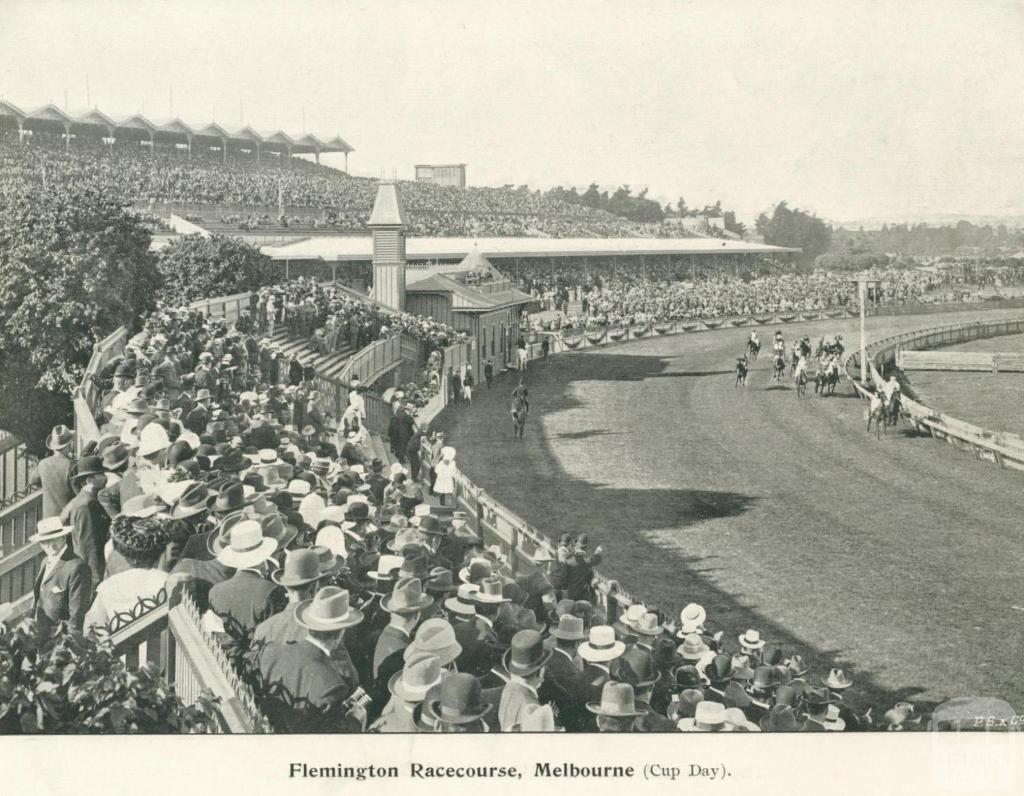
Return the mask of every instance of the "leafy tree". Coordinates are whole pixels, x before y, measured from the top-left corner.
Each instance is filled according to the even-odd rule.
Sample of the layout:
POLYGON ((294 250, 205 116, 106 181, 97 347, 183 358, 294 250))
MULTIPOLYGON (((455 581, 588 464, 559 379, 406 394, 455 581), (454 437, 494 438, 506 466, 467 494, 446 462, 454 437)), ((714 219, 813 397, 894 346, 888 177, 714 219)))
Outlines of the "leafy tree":
POLYGON ((21 185, 7 186, 0 196, 0 373, 0 426, 14 433, 33 446, 55 422, 66 422, 70 415, 69 396, 81 377, 96 342, 154 308, 161 278, 149 248, 151 236, 130 211, 93 186, 55 184, 48 187, 21 185))
POLYGON ((185 303, 203 298, 253 290, 271 282, 275 266, 270 258, 260 252, 258 248, 235 238, 218 235, 206 237, 196 234, 177 238, 160 251, 158 266, 164 280, 161 298, 170 303, 185 303))
POLYGON ((11 629, 0 629, 0 734, 187 733, 207 733, 217 728, 213 700, 205 695, 193 706, 185 706, 159 674, 145 668, 129 672, 107 642, 100 642, 67 629, 65 624, 54 639, 41 642, 31 622, 27 621, 11 629))
POLYGON ((801 248, 803 260, 808 263, 830 248, 832 230, 824 222, 813 215, 798 209, 790 209, 785 201, 781 201, 776 206, 770 219, 763 214, 758 218, 756 225, 759 233, 763 235, 766 243, 774 245, 801 248))
POLYGON ((743 223, 736 220, 735 213, 734 211, 725 211, 723 218, 724 228, 740 236, 744 235, 746 231, 746 227, 743 223))

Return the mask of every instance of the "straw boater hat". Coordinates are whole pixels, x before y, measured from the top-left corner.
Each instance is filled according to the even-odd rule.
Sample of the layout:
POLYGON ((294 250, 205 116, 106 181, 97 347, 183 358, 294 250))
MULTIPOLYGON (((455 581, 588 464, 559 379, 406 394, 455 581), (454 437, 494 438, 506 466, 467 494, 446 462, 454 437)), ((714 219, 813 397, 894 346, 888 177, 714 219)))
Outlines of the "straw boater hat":
POLYGON ((758 650, 765 646, 765 642, 760 636, 759 630, 749 629, 738 637, 739 643, 744 650, 758 650))
POLYGON ((64 526, 59 516, 54 516, 41 519, 36 526, 36 532, 29 537, 30 543, 52 541, 63 538, 71 534, 74 529, 71 525, 64 526))
POLYGON ((726 720, 726 709, 724 704, 705 700, 697 703, 694 713, 694 718, 682 718, 677 725, 679 730, 685 732, 705 732, 728 731, 726 720))
POLYGON ((56 425, 52 430, 46 442, 46 447, 54 451, 66 449, 74 440, 74 431, 63 425, 56 425))
POLYGON ((588 640, 580 644, 578 651, 579 656, 585 661, 598 663, 611 661, 620 656, 625 651, 625 644, 615 639, 614 629, 610 626, 604 625, 598 625, 591 628, 588 640))
POLYGON ((327 586, 317 592, 312 599, 301 602, 295 607, 295 620, 302 626, 310 630, 321 631, 337 631, 359 624, 364 618, 363 613, 350 605, 350 596, 348 591, 334 586, 327 586))

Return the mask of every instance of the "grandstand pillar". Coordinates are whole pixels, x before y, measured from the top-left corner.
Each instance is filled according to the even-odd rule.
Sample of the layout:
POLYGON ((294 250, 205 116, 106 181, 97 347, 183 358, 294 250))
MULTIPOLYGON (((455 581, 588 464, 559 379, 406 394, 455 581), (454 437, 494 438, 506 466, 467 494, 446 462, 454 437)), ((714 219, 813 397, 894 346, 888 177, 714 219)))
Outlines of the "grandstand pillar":
POLYGON ((288 166, 290 170, 293 164, 292 163, 292 148, 289 144, 287 147, 288 166))
POLYGON ((192 135, 187 133, 187 146, 188 160, 191 160, 192 152, 192 135))
POLYGON ((320 150, 318 146, 315 151, 315 161, 317 165, 320 165, 320 150))
POLYGON ((155 157, 155 144, 154 135, 152 131, 149 132, 150 151, 151 157, 155 157))
POLYGON ((64 127, 65 133, 64 137, 65 141, 65 150, 66 152, 70 151, 70 144, 71 136, 70 129, 70 124, 64 122, 64 127))
POLYGON ((348 157, 348 153, 347 150, 344 154, 345 164, 345 173, 348 174, 348 165, 347 161, 348 157))
POLYGON ((261 147, 259 143, 257 141, 256 146, 256 163, 259 164, 261 159, 261 147))
POLYGON ((223 164, 227 165, 227 153, 228 143, 226 138, 221 138, 222 146, 222 160, 223 164))

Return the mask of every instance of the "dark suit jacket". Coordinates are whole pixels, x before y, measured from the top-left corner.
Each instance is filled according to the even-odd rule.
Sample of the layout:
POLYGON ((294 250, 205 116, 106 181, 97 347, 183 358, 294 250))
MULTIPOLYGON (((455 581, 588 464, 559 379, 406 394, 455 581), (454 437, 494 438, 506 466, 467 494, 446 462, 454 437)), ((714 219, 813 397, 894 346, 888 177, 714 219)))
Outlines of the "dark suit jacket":
POLYGON ((241 629, 251 633, 259 623, 276 613, 284 599, 284 590, 255 572, 248 570, 238 570, 231 578, 213 586, 209 594, 210 608, 224 620, 226 629, 231 632, 232 628, 229 620, 237 622, 241 629))
POLYGON ((260 449, 276 449, 279 443, 278 436, 274 429, 270 425, 264 424, 249 431, 248 436, 250 444, 260 449))
POLYGON ((89 566, 75 554, 69 545, 48 575, 43 576, 44 568, 37 574, 34 585, 34 617, 37 624, 37 631, 48 636, 59 622, 66 621, 74 628, 80 631, 83 627, 84 617, 92 601, 92 581, 89 566))
POLYGON ((266 696, 263 701, 264 710, 276 732, 360 732, 357 720, 343 716, 342 702, 355 690, 323 651, 307 640, 293 642, 267 644, 257 655, 257 662, 266 696))
POLYGON ((29 484, 41 487, 43 498, 42 518, 60 515, 64 508, 74 497, 70 482, 70 474, 73 462, 62 454, 54 454, 41 460, 30 476, 29 484))
POLYGON ((142 494, 137 471, 135 467, 130 467, 119 481, 115 484, 102 490, 97 497, 100 503, 110 518, 116 517, 120 512, 123 505, 131 498, 142 494))
POLYGON ((110 518, 95 497, 83 490, 65 508, 62 515, 66 523, 73 527, 71 543, 76 555, 90 567, 92 583, 94 587, 102 581, 105 575, 105 560, 104 549, 109 537, 110 518))
POLYGON ((568 732, 591 731, 597 728, 593 716, 586 708, 586 701, 599 701, 599 693, 595 699, 595 690, 579 668, 560 651, 556 650, 547 664, 544 680, 538 693, 542 701, 554 704, 557 708, 561 724, 568 732))

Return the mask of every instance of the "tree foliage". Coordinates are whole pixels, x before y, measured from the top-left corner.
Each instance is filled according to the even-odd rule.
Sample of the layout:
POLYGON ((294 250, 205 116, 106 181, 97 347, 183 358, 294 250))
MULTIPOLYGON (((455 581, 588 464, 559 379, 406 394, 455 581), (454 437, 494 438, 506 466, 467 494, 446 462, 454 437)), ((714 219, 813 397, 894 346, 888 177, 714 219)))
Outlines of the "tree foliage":
POLYGON ((220 235, 204 236, 196 234, 177 238, 160 251, 158 266, 165 282, 160 297, 168 303, 185 303, 199 299, 253 290, 272 281, 273 261, 254 246, 237 239, 220 235))
POLYGON ((771 218, 764 213, 760 214, 755 224, 757 232, 763 236, 766 244, 802 249, 802 258, 809 263, 829 249, 832 231, 822 220, 811 214, 796 208, 790 209, 786 201, 781 201, 775 206, 771 218))
POLYGON ((216 722, 212 698, 203 697, 193 706, 185 706, 159 674, 145 668, 129 671, 107 642, 100 642, 63 627, 55 638, 42 641, 37 634, 30 620, 10 629, 0 628, 0 734, 39 733, 49 734, 134 733, 203 733, 215 730, 216 722))
POLYGON ((62 423, 68 395, 80 379, 96 342, 154 307, 160 276, 149 248, 151 235, 125 207, 87 184, 77 186, 57 185, 47 188, 16 185, 0 193, 0 370, 6 375, 0 382, 0 426, 29 440, 51 421, 62 423))

